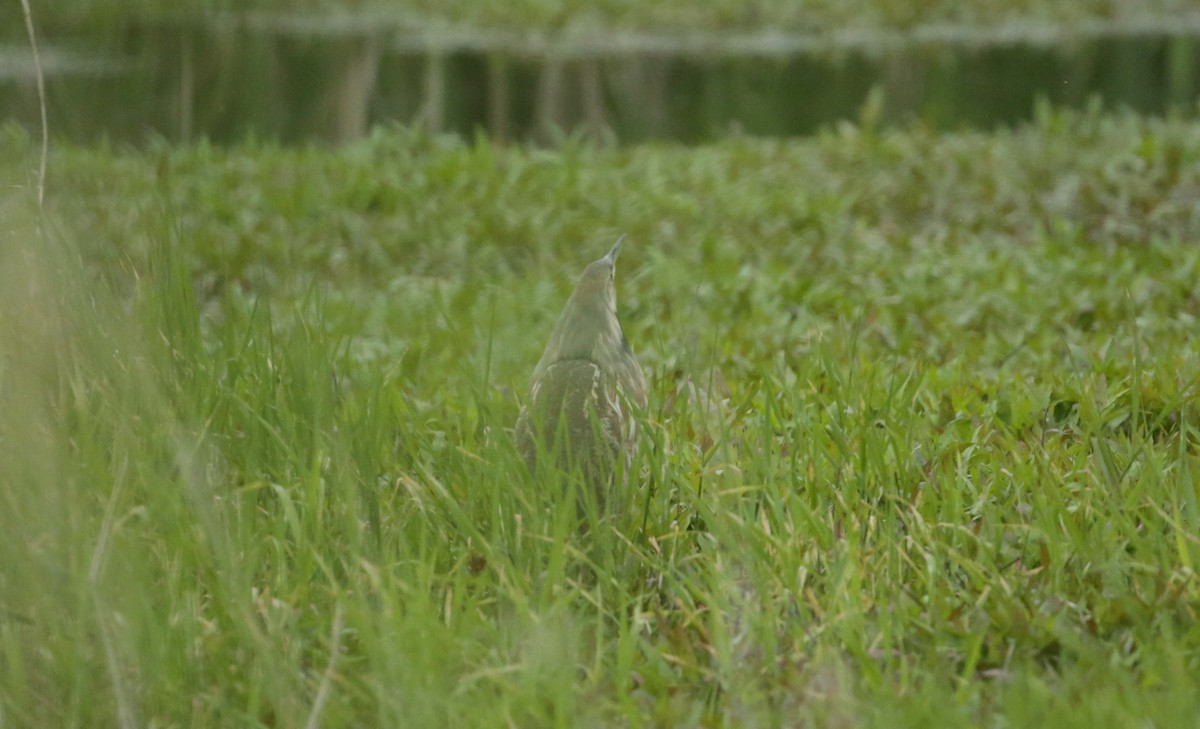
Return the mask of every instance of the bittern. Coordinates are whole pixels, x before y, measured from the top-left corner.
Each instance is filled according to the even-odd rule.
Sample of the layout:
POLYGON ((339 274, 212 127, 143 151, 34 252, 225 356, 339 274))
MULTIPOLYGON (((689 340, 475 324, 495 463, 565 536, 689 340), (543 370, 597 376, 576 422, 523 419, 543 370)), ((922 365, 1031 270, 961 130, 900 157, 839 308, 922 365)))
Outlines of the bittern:
POLYGON ((625 237, 621 235, 607 255, 587 266, 571 295, 532 374, 527 402, 517 421, 516 434, 519 448, 532 473, 538 472, 539 459, 552 459, 563 473, 581 473, 585 485, 594 491, 599 506, 610 509, 620 505, 607 503, 620 457, 631 455, 636 436, 636 422, 631 404, 640 409, 646 406, 646 386, 643 374, 619 323, 616 304, 615 265, 625 237))

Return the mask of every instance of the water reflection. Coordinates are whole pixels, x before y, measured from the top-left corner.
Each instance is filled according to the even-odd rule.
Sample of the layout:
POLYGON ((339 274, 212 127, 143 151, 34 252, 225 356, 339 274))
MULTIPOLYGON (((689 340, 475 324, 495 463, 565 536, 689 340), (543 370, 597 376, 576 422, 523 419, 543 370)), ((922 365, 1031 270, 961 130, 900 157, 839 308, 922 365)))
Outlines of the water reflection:
MULTIPOLYGON (((1163 32, 1095 33, 1070 39, 1039 35, 957 38, 947 35, 897 42, 894 35, 838 43, 798 36, 577 36, 561 38, 384 33, 364 21, 334 29, 298 22, 133 26, 113 34, 64 47, 88 47, 91 56, 50 46, 49 111, 57 133, 81 140, 141 141, 153 135, 180 141, 201 137, 230 142, 251 135, 288 142, 353 140, 375 123, 395 121, 464 134, 485 131, 497 139, 548 141, 563 130, 632 142, 658 137, 696 143, 737 131, 757 135, 802 135, 841 119, 859 117, 873 88, 883 91, 877 115, 884 124, 919 117, 938 127, 989 126, 1018 122, 1030 116, 1037 99, 1077 106, 1098 95, 1107 102, 1154 114, 1195 104, 1196 37, 1163 32)), ((33 128, 37 117, 36 97, 28 66, 12 46, 0 54, 0 108, 33 128)))

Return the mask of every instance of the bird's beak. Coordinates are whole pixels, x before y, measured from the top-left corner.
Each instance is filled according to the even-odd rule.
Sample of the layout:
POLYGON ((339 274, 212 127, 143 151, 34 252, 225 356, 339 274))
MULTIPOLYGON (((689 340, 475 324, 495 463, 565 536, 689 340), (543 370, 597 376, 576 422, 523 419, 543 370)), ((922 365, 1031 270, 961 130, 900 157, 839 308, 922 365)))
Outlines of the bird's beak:
POLYGON ((615 265, 616 260, 620 252, 624 240, 626 236, 623 233, 617 240, 613 247, 604 258, 606 260, 615 265))

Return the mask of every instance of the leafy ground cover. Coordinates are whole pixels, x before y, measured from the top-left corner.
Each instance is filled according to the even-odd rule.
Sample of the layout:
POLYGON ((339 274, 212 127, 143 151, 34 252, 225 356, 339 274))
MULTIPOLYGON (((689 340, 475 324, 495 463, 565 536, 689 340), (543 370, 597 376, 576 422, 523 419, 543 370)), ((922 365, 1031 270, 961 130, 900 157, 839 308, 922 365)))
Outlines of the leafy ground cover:
POLYGON ((35 214, 28 180, 38 146, 11 127, 0 138, 4 192, 0 282, 0 720, 4 725, 385 726, 1180 726, 1200 712, 1198 381, 1200 123, 1043 109, 1033 126, 986 134, 841 127, 804 141, 736 139, 700 148, 665 145, 604 149, 568 139, 556 150, 505 148, 387 128, 340 150, 256 144, 128 149, 55 147, 44 215, 35 214), (620 233, 629 235, 617 272, 622 321, 651 383, 636 486, 622 524, 585 537, 569 529, 570 504, 524 474, 510 437, 525 382, 577 273, 620 233))

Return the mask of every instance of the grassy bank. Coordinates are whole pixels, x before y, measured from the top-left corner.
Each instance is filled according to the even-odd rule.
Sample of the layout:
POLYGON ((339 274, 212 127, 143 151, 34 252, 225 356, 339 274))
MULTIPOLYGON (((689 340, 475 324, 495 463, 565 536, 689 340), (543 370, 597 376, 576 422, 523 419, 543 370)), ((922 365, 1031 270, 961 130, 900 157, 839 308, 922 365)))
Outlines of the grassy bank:
POLYGON ((1008 133, 951 135, 844 128, 801 142, 734 140, 702 148, 646 146, 612 150, 570 143, 555 151, 530 151, 387 130, 340 150, 259 145, 122 150, 57 147, 51 161, 46 215, 35 213, 27 183, 37 146, 10 128, 2 137, 4 228, 0 257, 0 715, 6 726, 123 725, 677 726, 1022 726, 1177 725, 1200 710, 1197 437, 1200 124, 1045 111, 1035 125, 1008 133), (617 274, 622 322, 651 382, 639 484, 620 530, 581 538, 568 531, 562 502, 523 473, 509 436, 527 378, 576 275, 621 232, 629 235, 617 274))
MULTIPOLYGON (((464 0, 308 0, 297 2, 258 0, 237 3, 226 0, 205 0, 189 3, 185 11, 169 0, 132 0, 116 5, 102 0, 46 1, 34 8, 35 16, 54 26, 87 23, 118 25, 138 20, 203 16, 210 13, 252 12, 321 15, 334 21, 365 15, 410 27, 536 30, 545 31, 600 28, 645 31, 692 31, 769 30, 808 33, 825 33, 849 30, 903 29, 926 24, 961 26, 976 28, 1012 23, 1036 25, 1098 22, 1135 23, 1184 17, 1196 10, 1187 0, 1148 0, 1135 4, 1115 4, 1102 0, 1089 0, 1068 4, 1046 0, 994 3, 979 1, 928 0, 918 3, 893 0, 862 0, 839 3, 809 0, 763 0, 751 3, 734 0, 665 0, 654 4, 620 0, 550 2, 526 0, 499 3, 464 0)), ((19 17, 19 8, 9 12, 19 17)))

